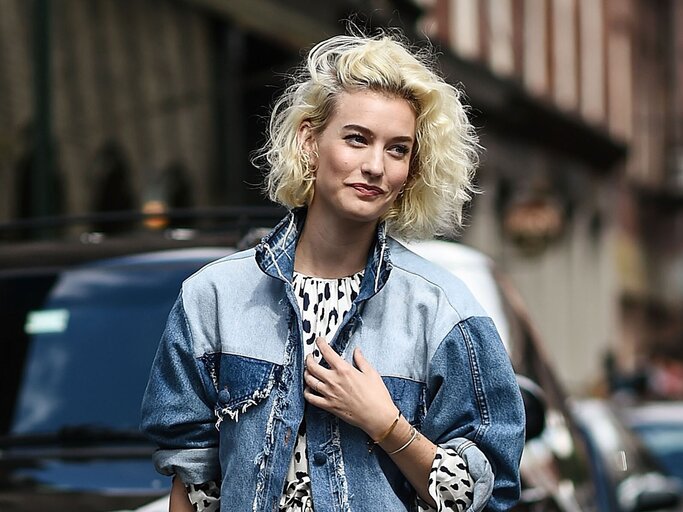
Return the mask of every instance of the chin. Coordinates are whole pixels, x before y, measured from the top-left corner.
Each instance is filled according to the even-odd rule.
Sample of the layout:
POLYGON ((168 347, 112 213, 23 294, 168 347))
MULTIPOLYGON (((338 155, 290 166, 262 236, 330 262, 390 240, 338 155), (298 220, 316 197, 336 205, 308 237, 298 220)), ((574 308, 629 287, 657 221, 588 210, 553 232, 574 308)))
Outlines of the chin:
POLYGON ((374 210, 371 212, 364 211, 361 209, 357 209, 346 213, 345 217, 348 219, 359 223, 377 223, 381 220, 388 210, 389 209, 383 209, 380 211, 374 210))

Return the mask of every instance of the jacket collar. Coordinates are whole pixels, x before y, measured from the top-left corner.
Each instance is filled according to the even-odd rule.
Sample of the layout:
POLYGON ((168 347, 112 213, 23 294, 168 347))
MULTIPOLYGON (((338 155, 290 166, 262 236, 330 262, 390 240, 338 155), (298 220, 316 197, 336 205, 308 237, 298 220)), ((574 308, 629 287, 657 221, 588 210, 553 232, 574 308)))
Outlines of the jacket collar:
MULTIPOLYGON (((256 263, 265 274, 291 284, 294 267, 294 259, 298 238, 304 225, 307 212, 306 208, 298 208, 289 212, 261 242, 256 248, 256 263)), ((359 300, 367 299, 379 291, 385 284, 392 267, 390 260, 390 251, 387 243, 386 224, 382 221, 378 226, 376 233, 376 238, 368 257, 359 294, 359 300)))

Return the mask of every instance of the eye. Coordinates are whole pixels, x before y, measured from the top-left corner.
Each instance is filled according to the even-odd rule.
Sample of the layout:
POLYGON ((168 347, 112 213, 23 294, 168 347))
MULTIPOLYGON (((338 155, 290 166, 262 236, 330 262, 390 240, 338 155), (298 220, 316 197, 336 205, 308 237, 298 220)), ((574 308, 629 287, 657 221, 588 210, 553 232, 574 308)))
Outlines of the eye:
POLYGON ((402 144, 398 144, 396 145, 395 145, 390 148, 390 152, 397 156, 402 157, 404 157, 410 154, 411 149, 409 146, 402 144))
POLYGON ((363 145, 367 144, 367 139, 362 134, 358 133, 354 133, 344 136, 344 140, 353 144, 358 145, 363 145))

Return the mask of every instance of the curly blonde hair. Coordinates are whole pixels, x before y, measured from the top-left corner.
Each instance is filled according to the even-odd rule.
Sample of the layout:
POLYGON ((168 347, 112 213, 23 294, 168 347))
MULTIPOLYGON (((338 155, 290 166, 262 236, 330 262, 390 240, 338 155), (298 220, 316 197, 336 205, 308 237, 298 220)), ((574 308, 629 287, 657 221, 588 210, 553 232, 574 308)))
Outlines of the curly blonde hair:
POLYGON ((431 49, 412 49, 398 34, 382 32, 375 36, 355 35, 339 35, 320 42, 310 50, 302 66, 292 77, 292 82, 273 106, 267 133, 267 142, 252 160, 255 165, 266 170, 264 190, 270 199, 289 208, 307 206, 313 198, 314 177, 309 173, 307 156, 298 137, 299 126, 307 120, 316 134, 322 132, 334 112, 339 93, 368 89, 407 99, 416 111, 416 143, 404 192, 384 216, 389 234, 405 239, 427 238, 437 235, 450 235, 462 225, 462 208, 475 191, 472 180, 478 160, 478 146, 476 133, 469 120, 458 89, 447 83, 433 70, 434 55, 431 49))

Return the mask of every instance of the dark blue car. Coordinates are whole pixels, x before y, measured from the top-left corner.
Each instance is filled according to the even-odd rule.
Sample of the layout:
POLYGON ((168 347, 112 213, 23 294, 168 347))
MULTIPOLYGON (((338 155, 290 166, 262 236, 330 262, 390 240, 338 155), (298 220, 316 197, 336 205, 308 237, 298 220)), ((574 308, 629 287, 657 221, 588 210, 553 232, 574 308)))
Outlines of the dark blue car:
POLYGON ((106 259, 70 267, 35 267, 0 271, 0 316, 4 330, 0 373, 2 380, 2 436, 0 440, 0 510, 4 512, 23 511, 102 511, 134 508, 168 492, 169 482, 154 470, 150 457, 154 448, 138 434, 139 406, 159 337, 168 313, 184 279, 205 264, 233 251, 227 248, 193 248, 106 259))

